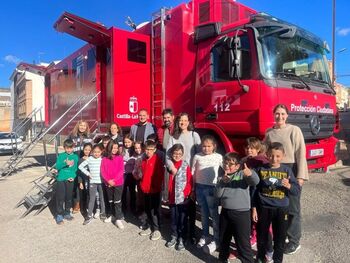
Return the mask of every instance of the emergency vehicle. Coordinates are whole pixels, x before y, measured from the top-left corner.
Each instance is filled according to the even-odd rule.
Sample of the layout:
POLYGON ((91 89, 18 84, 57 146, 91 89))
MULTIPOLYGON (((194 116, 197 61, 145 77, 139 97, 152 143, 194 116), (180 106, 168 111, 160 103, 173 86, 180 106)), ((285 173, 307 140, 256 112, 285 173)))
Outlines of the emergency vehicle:
POLYGON ((157 126, 161 125, 161 113, 164 108, 172 108, 175 113, 186 112, 192 116, 196 127, 200 134, 212 134, 218 139, 220 148, 226 151, 241 151, 244 139, 251 136, 263 137, 267 128, 273 126, 273 107, 279 103, 286 104, 290 111, 288 121, 300 127, 305 137, 309 169, 325 169, 336 161, 335 152, 338 140, 333 136, 338 129, 338 121, 335 98, 335 92, 332 87, 325 55, 328 51, 327 45, 315 35, 299 27, 266 14, 260 13, 233 0, 194 0, 170 9, 164 8, 152 15, 152 20, 128 31, 114 27, 108 28, 100 23, 96 23, 67 12, 61 15, 53 26, 57 31, 64 32, 87 42, 87 44, 57 64, 49 67, 46 76, 47 114, 49 123, 54 122, 79 96, 100 93, 98 104, 90 105, 82 117, 90 122, 97 120, 103 124, 116 122, 126 129, 136 122, 138 110, 142 108, 149 109, 151 119, 157 126))

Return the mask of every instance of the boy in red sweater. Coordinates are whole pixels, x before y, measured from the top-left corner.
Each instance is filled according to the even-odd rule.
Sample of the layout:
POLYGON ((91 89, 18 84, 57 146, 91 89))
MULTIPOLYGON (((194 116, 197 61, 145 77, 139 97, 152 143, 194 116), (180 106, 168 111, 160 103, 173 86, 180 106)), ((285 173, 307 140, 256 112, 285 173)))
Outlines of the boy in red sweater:
POLYGON ((163 156, 156 154, 157 146, 155 142, 151 140, 147 140, 145 143, 145 153, 142 159, 141 166, 142 176, 140 184, 141 189, 144 194, 145 210, 147 217, 148 223, 150 227, 138 233, 142 236, 149 236, 152 241, 161 239, 160 226, 160 206, 162 186, 164 177, 164 167, 163 156))

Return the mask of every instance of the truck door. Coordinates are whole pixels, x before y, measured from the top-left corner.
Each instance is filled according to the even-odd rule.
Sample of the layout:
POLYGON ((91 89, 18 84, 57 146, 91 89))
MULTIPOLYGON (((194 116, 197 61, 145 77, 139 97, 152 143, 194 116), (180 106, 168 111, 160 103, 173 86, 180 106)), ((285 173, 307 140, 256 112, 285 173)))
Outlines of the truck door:
POLYGON ((210 56, 204 56, 204 52, 200 51, 198 55, 198 62, 199 70, 198 83, 196 91, 196 122, 213 123, 217 125, 228 135, 244 135, 251 134, 257 127, 257 116, 256 111, 260 105, 260 90, 257 83, 258 76, 257 61, 253 33, 251 30, 239 30, 239 32, 232 32, 227 35, 221 36, 215 41, 211 45, 209 50, 210 56), (239 68, 241 72, 239 77, 237 69, 234 69, 235 51, 233 46, 235 35, 239 41, 240 64, 239 68), (201 71, 201 67, 205 67, 205 59, 209 60, 207 66, 207 72, 201 71), (209 72, 210 77, 204 78, 209 72))

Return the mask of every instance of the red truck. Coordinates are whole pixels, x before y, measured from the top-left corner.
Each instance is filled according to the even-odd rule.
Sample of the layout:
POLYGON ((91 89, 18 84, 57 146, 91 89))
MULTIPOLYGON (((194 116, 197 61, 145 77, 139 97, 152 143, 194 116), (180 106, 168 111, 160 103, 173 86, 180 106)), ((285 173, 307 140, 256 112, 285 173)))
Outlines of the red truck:
POLYGON ((237 2, 225 0, 194 0, 171 9, 163 8, 152 16, 152 20, 128 31, 95 23, 69 13, 64 13, 57 21, 54 26, 56 30, 70 34, 88 43, 56 65, 49 66, 46 76, 47 111, 48 122, 53 122, 70 106, 77 97, 102 91, 98 104, 90 107, 84 114, 83 118, 91 121, 98 120, 104 123, 116 122, 126 129, 136 122, 138 110, 142 108, 150 109, 152 121, 159 126, 161 122, 161 111, 165 108, 171 107, 176 113, 187 112, 193 117, 196 129, 202 134, 212 134, 218 139, 220 148, 226 151, 241 151, 244 139, 250 136, 264 137, 265 130, 273 125, 272 108, 279 103, 286 104, 290 111, 288 121, 300 127, 305 137, 309 169, 325 169, 336 161, 337 140, 333 135, 337 132, 339 123, 336 108, 335 93, 332 87, 325 55, 328 49, 326 44, 313 34, 297 26, 256 11, 237 2))

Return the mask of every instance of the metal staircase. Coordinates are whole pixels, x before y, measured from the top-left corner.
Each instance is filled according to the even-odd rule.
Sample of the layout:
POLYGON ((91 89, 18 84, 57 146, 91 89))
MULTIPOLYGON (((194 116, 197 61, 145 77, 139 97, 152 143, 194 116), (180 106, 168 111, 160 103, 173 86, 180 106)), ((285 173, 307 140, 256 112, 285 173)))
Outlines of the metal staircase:
MULTIPOLYGON (((54 187, 56 180, 57 172, 55 166, 49 167, 48 163, 47 154, 47 150, 46 145, 54 141, 55 145, 56 156, 58 154, 57 139, 58 135, 75 119, 80 115, 85 108, 99 96, 100 92, 87 98, 80 98, 57 120, 49 127, 37 138, 35 142, 42 140, 44 149, 46 172, 40 177, 32 181, 33 185, 31 189, 27 193, 16 205, 15 208, 22 206, 22 205, 26 207, 26 211, 22 214, 21 218, 22 218, 29 214, 32 210, 37 209, 36 213, 34 215, 38 214, 49 205, 49 203, 52 199, 54 191, 54 187), (62 125, 58 126, 58 123, 68 114, 73 112, 76 105, 78 105, 79 110, 66 122, 62 125), (53 130, 54 127, 59 127, 57 132, 53 135, 47 140, 44 139, 44 137, 48 132, 53 130), (81 102, 85 102, 85 104, 79 105, 81 102)), ((98 129, 99 125, 98 121, 95 121, 92 126, 96 126, 96 129, 98 129)), ((28 152, 37 144, 33 143, 29 149, 28 147, 28 152)), ((8 176, 11 173, 7 172, 4 176, 8 176)))
POLYGON ((30 143, 36 140, 37 137, 41 134, 45 127, 42 124, 42 112, 43 106, 35 109, 30 113, 19 123, 12 129, 11 136, 11 140, 12 154, 11 156, 0 170, 0 176, 5 175, 7 170, 12 172, 15 169, 16 163, 21 157, 25 152, 26 149, 30 143), (29 144, 25 142, 21 143, 25 146, 22 149, 18 143, 18 135, 26 134, 30 130, 31 130, 30 134, 32 135, 29 139, 29 144), (36 117, 38 113, 41 119, 40 120, 41 125, 39 131, 36 126, 38 121, 36 117))
POLYGON ((54 184, 56 180, 56 173, 54 167, 53 167, 44 174, 44 175, 32 181, 33 185, 32 187, 20 201, 16 204, 15 209, 22 205, 26 206, 26 210, 20 218, 22 218, 29 214, 33 209, 38 208, 35 214, 36 215, 46 208, 51 200, 52 200, 54 184))
POLYGON ((166 75, 165 66, 166 68, 166 32, 165 28, 166 24, 166 21, 170 19, 169 10, 171 9, 163 7, 157 12, 152 14, 151 42, 152 70, 152 112, 153 120, 156 125, 162 125, 162 111, 165 107, 166 75))
MULTIPOLYGON (((37 144, 38 142, 42 141, 47 134, 55 128, 60 127, 58 131, 53 137, 46 142, 43 142, 44 146, 44 154, 46 153, 45 144, 53 141, 64 129, 68 125, 93 101, 99 96, 100 92, 92 96, 83 96, 78 99, 63 113, 59 119, 58 119, 47 128, 42 130, 41 132, 36 134, 36 136, 32 138, 31 142, 24 146, 24 147, 18 154, 14 155, 8 160, 4 166, 0 171, 0 179, 3 179, 10 175, 16 169, 18 165, 31 151, 37 144), (77 109, 74 108, 79 104, 79 110, 75 113, 72 118, 63 124, 64 125, 58 126, 58 125, 63 118, 73 111, 77 109), (86 102, 82 106, 81 105, 82 102, 86 102)), ((47 160, 46 154, 45 155, 45 160, 47 160)))

